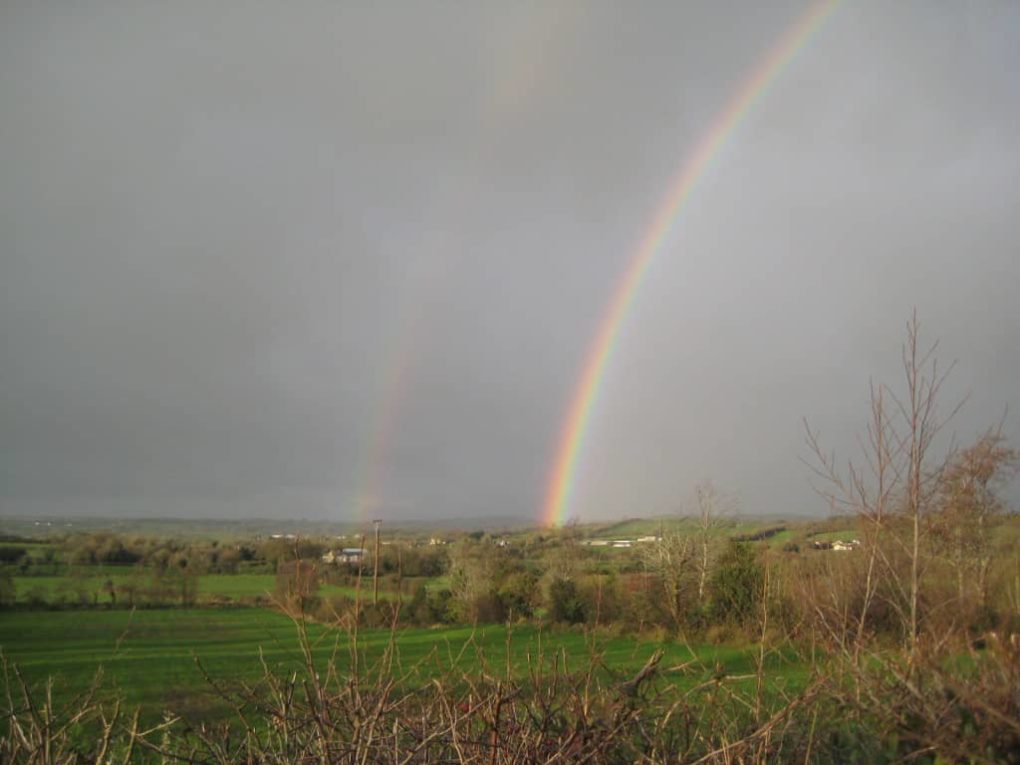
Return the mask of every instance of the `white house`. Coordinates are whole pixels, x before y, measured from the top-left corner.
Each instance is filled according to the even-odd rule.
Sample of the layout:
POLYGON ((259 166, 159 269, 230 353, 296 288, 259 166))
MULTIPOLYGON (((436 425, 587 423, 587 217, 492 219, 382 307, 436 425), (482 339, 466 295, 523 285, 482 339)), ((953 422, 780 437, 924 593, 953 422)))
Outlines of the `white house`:
POLYGON ((356 564, 361 562, 366 556, 366 551, 362 548, 344 548, 341 550, 328 550, 322 557, 323 562, 329 564, 356 564))

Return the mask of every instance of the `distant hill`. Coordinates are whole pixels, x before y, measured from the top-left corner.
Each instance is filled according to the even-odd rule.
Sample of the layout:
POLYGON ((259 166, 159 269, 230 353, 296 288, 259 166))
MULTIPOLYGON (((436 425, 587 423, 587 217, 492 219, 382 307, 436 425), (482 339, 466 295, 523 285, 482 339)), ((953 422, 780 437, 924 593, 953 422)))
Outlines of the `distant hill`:
MULTIPOLYGON (((162 536, 228 539, 285 534, 320 537, 372 533, 372 520, 332 520, 293 518, 212 519, 206 518, 41 517, 0 516, 0 533, 35 538, 73 533, 106 531, 120 533, 162 536)), ((389 533, 423 534, 432 531, 451 533, 462 532, 515 533, 537 528, 536 518, 526 516, 502 515, 483 517, 450 517, 434 519, 391 519, 382 514, 383 529, 389 533)), ((577 528, 584 536, 596 538, 626 538, 657 534, 663 531, 697 528, 697 519, 673 514, 579 523, 577 528)), ((730 534, 748 534, 764 527, 787 523, 824 522, 829 519, 793 513, 780 514, 735 514, 724 517, 721 523, 730 534)))
MULTIPOLYGON (((260 518, 237 520, 229 519, 152 518, 56 517, 0 517, 0 534, 30 537, 53 536, 74 533, 106 531, 120 533, 162 536, 215 538, 222 539, 289 534, 304 536, 331 536, 370 533, 372 529, 371 520, 357 521, 337 521, 306 519, 260 518)), ((430 530, 503 532, 524 530, 535 525, 533 519, 509 516, 469 518, 448 518, 433 520, 388 520, 383 516, 383 528, 390 532, 418 533, 430 530)))

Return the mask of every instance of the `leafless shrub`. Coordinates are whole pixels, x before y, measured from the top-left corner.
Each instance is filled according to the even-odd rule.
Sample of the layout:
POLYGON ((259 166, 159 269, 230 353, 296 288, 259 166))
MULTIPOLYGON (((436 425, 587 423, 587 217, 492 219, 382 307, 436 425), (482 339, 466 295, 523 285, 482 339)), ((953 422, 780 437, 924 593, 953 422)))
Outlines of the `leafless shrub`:
POLYGON ((174 762, 205 763, 471 763, 762 762, 805 749, 807 740, 797 714, 817 697, 818 683, 795 697, 766 695, 764 648, 755 675, 733 676, 695 661, 673 667, 662 667, 663 652, 655 652, 637 673, 625 677, 606 665, 594 634, 579 668, 562 650, 546 654, 540 648, 528 654, 521 668, 510 663, 513 633, 508 630, 505 653, 493 664, 473 639, 452 656, 437 649, 423 661, 407 667, 401 661, 395 624, 387 648, 369 661, 353 624, 337 636, 330 659, 323 662, 300 616, 293 617, 303 660, 300 668, 283 675, 264 664, 261 678, 253 684, 204 674, 213 689, 232 711, 228 722, 195 724, 170 713, 153 725, 143 726, 138 713, 125 715, 120 706, 99 703, 98 680, 87 694, 59 708, 54 705, 47 685, 39 702, 14 669, 8 670, 4 716, 8 724, 0 741, 0 760, 11 763, 174 762), (711 679, 690 686, 680 681, 694 672, 711 679), (472 650, 471 672, 457 669, 472 650))

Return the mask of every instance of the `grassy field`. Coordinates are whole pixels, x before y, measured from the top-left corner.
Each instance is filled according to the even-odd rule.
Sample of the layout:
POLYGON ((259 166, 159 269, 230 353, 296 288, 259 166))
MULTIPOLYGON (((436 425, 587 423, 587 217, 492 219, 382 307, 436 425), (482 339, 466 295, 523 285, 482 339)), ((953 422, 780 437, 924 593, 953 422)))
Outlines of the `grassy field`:
MULTIPOLYGON (((100 573, 89 571, 77 581, 67 576, 14 576, 17 602, 22 603, 36 602, 53 603, 61 601, 75 601, 79 590, 85 593, 87 601, 102 604, 111 603, 111 597, 104 586, 109 579, 117 588, 133 577, 143 587, 149 584, 152 575, 144 572, 138 575, 122 568, 100 573)), ((240 602, 252 601, 257 598, 271 596, 276 588, 276 576, 272 574, 205 574, 198 577, 198 600, 227 599, 240 602)), ((342 595, 354 597, 356 588, 322 584, 318 593, 323 596, 342 595)), ((363 587, 362 597, 371 596, 371 582, 363 587)), ((382 598, 393 598, 394 594, 384 590, 379 593, 382 598)))
MULTIPOLYGON (((690 516, 662 516, 664 517, 646 519, 642 518, 629 519, 609 524, 593 525, 584 529, 589 537, 600 539, 616 539, 633 538, 649 535, 676 533, 697 535, 701 533, 698 518, 690 516)), ((739 516, 722 516, 714 520, 710 533, 713 537, 749 536, 766 529, 788 524, 781 520, 764 520, 739 516)))
POLYGON ((851 528, 845 528, 831 531, 825 531, 813 534, 807 541, 808 543, 815 542, 830 542, 840 540, 851 540, 857 538, 861 532, 851 528))
MULTIPOLYGON (((189 715, 218 715, 226 711, 198 670, 194 659, 199 658, 213 677, 232 683, 257 680, 261 676, 260 651, 269 667, 290 672, 300 665, 296 626, 287 618, 268 609, 177 609, 138 611, 104 611, 12 612, 0 618, 0 646, 7 661, 16 664, 28 682, 37 688, 52 676, 55 696, 66 699, 86 688, 101 666, 106 693, 118 693, 153 716, 165 707, 189 715)), ((439 629, 411 629, 399 631, 397 647, 401 667, 412 671, 413 681, 423 682, 446 666, 475 675, 488 665, 492 673, 502 674, 506 668, 507 634, 505 627, 456 627, 439 629)), ((517 673, 527 672, 528 662, 557 657, 573 672, 585 666, 591 651, 586 636, 578 632, 546 632, 530 626, 514 629, 510 641, 511 664, 517 673)), ((675 682, 695 684, 719 673, 742 675, 753 671, 752 652, 736 648, 703 646, 692 651, 683 645, 666 643, 663 667, 687 664, 695 657, 704 664, 695 670, 671 675, 675 682)), ((659 645, 627 638, 610 638, 597 644, 606 664, 626 677, 642 665, 659 645)), ((349 661, 348 638, 341 632, 311 624, 309 631, 318 664, 323 664, 334 651, 341 666, 349 661)), ((804 668, 775 655, 770 661, 770 682, 792 687, 803 681, 804 668)), ((363 631, 359 643, 369 660, 380 655, 392 637, 387 629, 363 631)))
POLYGON ((18 541, 16 542, 0 542, 0 547, 5 548, 18 548, 23 549, 30 555, 41 552, 52 547, 52 543, 44 541, 18 541))

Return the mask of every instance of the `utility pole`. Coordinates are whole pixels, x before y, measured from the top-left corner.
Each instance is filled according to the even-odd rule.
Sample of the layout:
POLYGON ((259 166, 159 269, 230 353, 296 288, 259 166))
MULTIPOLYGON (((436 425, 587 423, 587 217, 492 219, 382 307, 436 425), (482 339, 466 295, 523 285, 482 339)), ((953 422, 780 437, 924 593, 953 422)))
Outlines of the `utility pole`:
POLYGON ((374 556, 373 565, 374 569, 373 578, 373 600, 374 606, 378 601, 378 583, 379 561, 380 533, 380 526, 382 521, 378 519, 373 520, 375 541, 374 539, 374 556))

